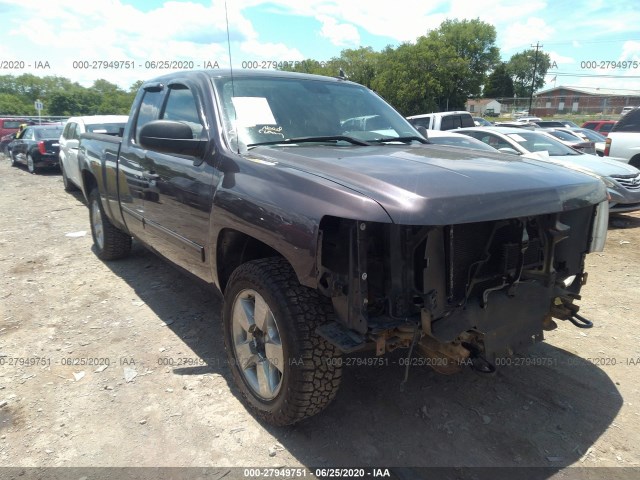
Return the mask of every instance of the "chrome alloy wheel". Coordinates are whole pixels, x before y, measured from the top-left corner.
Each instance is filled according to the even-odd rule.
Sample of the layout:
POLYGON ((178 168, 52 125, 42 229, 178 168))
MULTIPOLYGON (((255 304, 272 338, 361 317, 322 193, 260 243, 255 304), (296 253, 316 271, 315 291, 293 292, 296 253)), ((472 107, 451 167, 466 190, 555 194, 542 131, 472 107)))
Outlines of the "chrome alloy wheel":
POLYGON ((262 296, 252 289, 246 289, 239 292, 235 299, 232 309, 232 336, 233 348, 238 369, 241 373, 246 383, 258 397, 264 400, 272 400, 277 396, 283 383, 284 367, 284 354, 280 335, 275 316, 262 296))
POLYGON ((97 199, 92 202, 91 209, 91 219, 95 241, 97 245, 100 250, 104 249, 104 231, 101 211, 99 202, 97 199))

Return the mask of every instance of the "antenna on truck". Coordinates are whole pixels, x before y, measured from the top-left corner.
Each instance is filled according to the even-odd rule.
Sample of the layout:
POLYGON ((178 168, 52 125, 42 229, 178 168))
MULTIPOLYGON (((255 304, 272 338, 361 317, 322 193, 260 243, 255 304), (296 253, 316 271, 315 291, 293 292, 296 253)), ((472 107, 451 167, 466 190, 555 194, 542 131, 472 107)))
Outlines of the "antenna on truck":
MULTIPOLYGON (((229 28, 228 15, 227 4, 226 0, 225 0, 224 4, 225 8, 225 15, 227 35, 228 47, 228 51, 230 71, 232 92, 232 104, 233 102, 233 98, 235 98, 235 92, 233 74, 233 69, 231 51, 230 37, 229 28)), ((234 106, 233 110, 234 114, 235 125, 237 126, 237 113, 234 106)), ((240 154, 239 145, 237 139, 237 132, 236 135, 236 143, 237 153, 240 154)))

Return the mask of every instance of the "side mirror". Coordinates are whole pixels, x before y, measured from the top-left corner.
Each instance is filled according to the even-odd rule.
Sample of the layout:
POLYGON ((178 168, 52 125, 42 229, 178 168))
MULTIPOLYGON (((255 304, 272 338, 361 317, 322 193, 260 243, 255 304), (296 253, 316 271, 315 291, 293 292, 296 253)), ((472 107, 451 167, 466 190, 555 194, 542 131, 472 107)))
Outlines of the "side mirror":
POLYGON ((138 142, 144 148, 165 153, 200 157, 204 154, 207 144, 207 140, 193 139, 193 131, 187 124, 180 122, 169 120, 157 120, 145 124, 140 131, 138 142))
POLYGON ((426 139, 428 140, 428 133, 427 129, 423 126, 420 126, 416 127, 417 131, 426 139))

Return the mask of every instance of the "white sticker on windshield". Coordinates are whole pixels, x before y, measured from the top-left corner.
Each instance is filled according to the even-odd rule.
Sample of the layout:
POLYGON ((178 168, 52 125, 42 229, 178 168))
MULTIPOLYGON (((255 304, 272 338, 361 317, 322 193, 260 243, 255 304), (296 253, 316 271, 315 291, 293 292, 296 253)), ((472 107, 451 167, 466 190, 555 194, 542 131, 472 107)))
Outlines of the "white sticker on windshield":
POLYGON ((232 99, 236 114, 238 124, 243 127, 252 127, 258 125, 276 125, 275 119, 266 98, 262 97, 233 97, 232 99))
POLYGON ((526 139, 521 136, 518 134, 510 134, 509 137, 516 141, 520 143, 522 142, 526 142, 526 139))

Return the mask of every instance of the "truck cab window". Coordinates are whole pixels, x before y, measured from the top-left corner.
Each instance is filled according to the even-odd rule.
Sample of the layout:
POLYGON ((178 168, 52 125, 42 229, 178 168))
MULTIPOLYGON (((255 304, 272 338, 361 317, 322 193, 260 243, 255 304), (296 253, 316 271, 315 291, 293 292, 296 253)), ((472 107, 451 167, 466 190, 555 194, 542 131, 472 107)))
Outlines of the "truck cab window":
POLYGON ((137 118, 135 133, 135 138, 130 139, 134 143, 138 143, 137 140, 139 136, 140 130, 145 124, 158 119, 164 92, 160 91, 146 91, 142 100, 137 118))
POLYGON ((188 125, 192 130, 194 139, 200 138, 203 128, 203 126, 200 120, 195 99, 192 93, 188 88, 181 85, 174 85, 170 88, 168 99, 161 118, 167 120, 179 121, 188 125))

